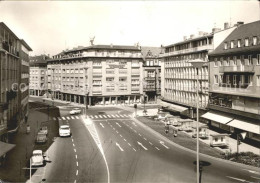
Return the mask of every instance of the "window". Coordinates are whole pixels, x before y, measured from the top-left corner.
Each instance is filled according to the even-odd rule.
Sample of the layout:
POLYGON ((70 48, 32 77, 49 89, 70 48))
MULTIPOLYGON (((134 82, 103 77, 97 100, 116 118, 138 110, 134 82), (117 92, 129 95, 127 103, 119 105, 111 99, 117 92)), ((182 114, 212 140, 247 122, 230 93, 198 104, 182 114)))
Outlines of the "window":
POLYGON ((240 85, 244 85, 245 81, 245 76, 244 75, 240 75, 240 85))
POLYGON ((121 82, 127 82, 127 78, 125 77, 120 77, 119 80, 121 82))
POLYGON ((237 63, 237 57, 235 55, 233 58, 233 65, 235 65, 236 67, 237 63))
POLYGON ((224 43, 224 49, 227 49, 227 43, 224 43))
POLYGON ((260 65, 260 54, 257 54, 257 65, 260 65))
POLYGON ((230 84, 230 76, 228 75, 226 75, 226 83, 229 84, 230 84))
POLYGON ((146 66, 149 66, 149 61, 146 61, 146 66))
POLYGON ((237 82, 237 75, 233 75, 233 85, 238 85, 236 84, 237 82))
POLYGON ((249 39, 247 37, 245 40, 245 46, 249 46, 249 39))
POLYGON ((260 86, 260 75, 257 75, 257 86, 260 86))
POLYGON ((248 55, 248 65, 252 65, 252 55, 248 55))
POLYGON ((220 83, 218 81, 218 75, 215 75, 214 77, 215 81, 215 85, 216 84, 220 83))
POLYGON ((220 77, 220 81, 218 82, 223 83, 223 74, 221 74, 220 77))
POLYGON ((237 46, 238 48, 241 47, 241 40, 239 39, 237 43, 237 46))
POLYGON ((214 67, 217 67, 218 65, 217 61, 214 62, 214 67))
POLYGON ((248 75, 248 82, 249 86, 252 86, 252 75, 248 75))
POLYGON ((234 48, 234 41, 231 41, 231 48, 234 48))
POLYGON ((108 82, 113 82, 114 81, 114 77, 107 77, 106 80, 108 82))
POLYGON ((257 37, 253 37, 253 45, 256 45, 257 43, 257 37))

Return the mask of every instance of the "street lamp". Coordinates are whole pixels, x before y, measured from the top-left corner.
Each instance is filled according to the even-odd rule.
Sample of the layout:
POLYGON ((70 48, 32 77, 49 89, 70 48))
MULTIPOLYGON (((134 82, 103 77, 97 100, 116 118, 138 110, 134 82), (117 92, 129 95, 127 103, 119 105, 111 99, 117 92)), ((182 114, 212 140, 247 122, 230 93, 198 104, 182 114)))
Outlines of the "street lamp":
POLYGON ((197 183, 199 183, 199 92, 198 94, 199 88, 198 90, 199 84, 199 79, 198 81, 199 75, 198 70, 206 63, 208 62, 198 59, 190 61, 189 62, 192 66, 196 68, 197 76, 197 80, 196 95, 197 93, 196 102, 196 109, 197 121, 196 128, 197 134, 196 132, 197 144, 197 156, 196 160, 197 172, 197 183))

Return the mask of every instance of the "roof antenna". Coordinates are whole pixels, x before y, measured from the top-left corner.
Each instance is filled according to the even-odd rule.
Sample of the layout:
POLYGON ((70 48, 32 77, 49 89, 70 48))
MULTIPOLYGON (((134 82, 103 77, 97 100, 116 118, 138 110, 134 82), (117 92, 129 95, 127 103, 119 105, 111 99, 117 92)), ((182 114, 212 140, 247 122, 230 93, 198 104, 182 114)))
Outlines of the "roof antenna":
POLYGON ((90 37, 90 45, 93 46, 94 44, 95 35, 94 37, 90 37))

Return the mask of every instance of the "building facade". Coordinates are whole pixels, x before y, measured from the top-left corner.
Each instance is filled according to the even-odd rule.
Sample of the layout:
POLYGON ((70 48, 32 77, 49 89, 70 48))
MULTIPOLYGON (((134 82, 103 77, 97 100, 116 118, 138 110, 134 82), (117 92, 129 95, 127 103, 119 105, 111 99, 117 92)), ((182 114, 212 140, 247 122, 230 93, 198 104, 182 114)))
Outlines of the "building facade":
POLYGON ((210 84, 209 107, 210 111, 202 116, 203 117, 208 120, 210 125, 232 133, 238 133, 242 131, 247 132, 247 138, 260 142, 260 31, 260 21, 259 21, 247 24, 243 24, 242 22, 238 22, 237 27, 210 55, 210 84))
POLYGON ((143 82, 143 91, 147 102, 156 102, 158 97, 159 98, 160 98, 161 92, 161 59, 158 55, 162 54, 162 48, 158 47, 141 47, 141 50, 144 61, 143 64, 143 71, 144 69, 143 77, 144 75, 143 82))
POLYGON ((30 57, 30 65, 29 63, 30 69, 30 85, 29 83, 30 92, 29 90, 30 95, 39 96, 44 96, 47 90, 47 60, 50 58, 46 55, 40 55, 38 56, 34 56, 30 57))
POLYGON ((84 104, 94 105, 97 104, 107 104, 130 103, 140 102, 143 93, 141 80, 142 81, 142 59, 140 47, 134 46, 101 45, 100 45, 92 45, 88 47, 80 47, 70 50, 68 50, 54 56, 52 59, 48 60, 47 68, 48 82, 48 96, 66 101, 84 104))

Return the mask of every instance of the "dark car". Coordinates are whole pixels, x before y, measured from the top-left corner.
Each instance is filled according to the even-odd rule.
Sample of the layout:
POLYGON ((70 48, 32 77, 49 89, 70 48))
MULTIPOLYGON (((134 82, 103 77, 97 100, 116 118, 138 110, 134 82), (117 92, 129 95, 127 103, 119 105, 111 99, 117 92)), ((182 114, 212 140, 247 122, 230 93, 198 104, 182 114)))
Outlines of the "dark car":
POLYGON ((42 143, 46 143, 47 141, 47 137, 46 133, 45 133, 41 131, 40 130, 37 134, 35 142, 41 144, 42 143))

